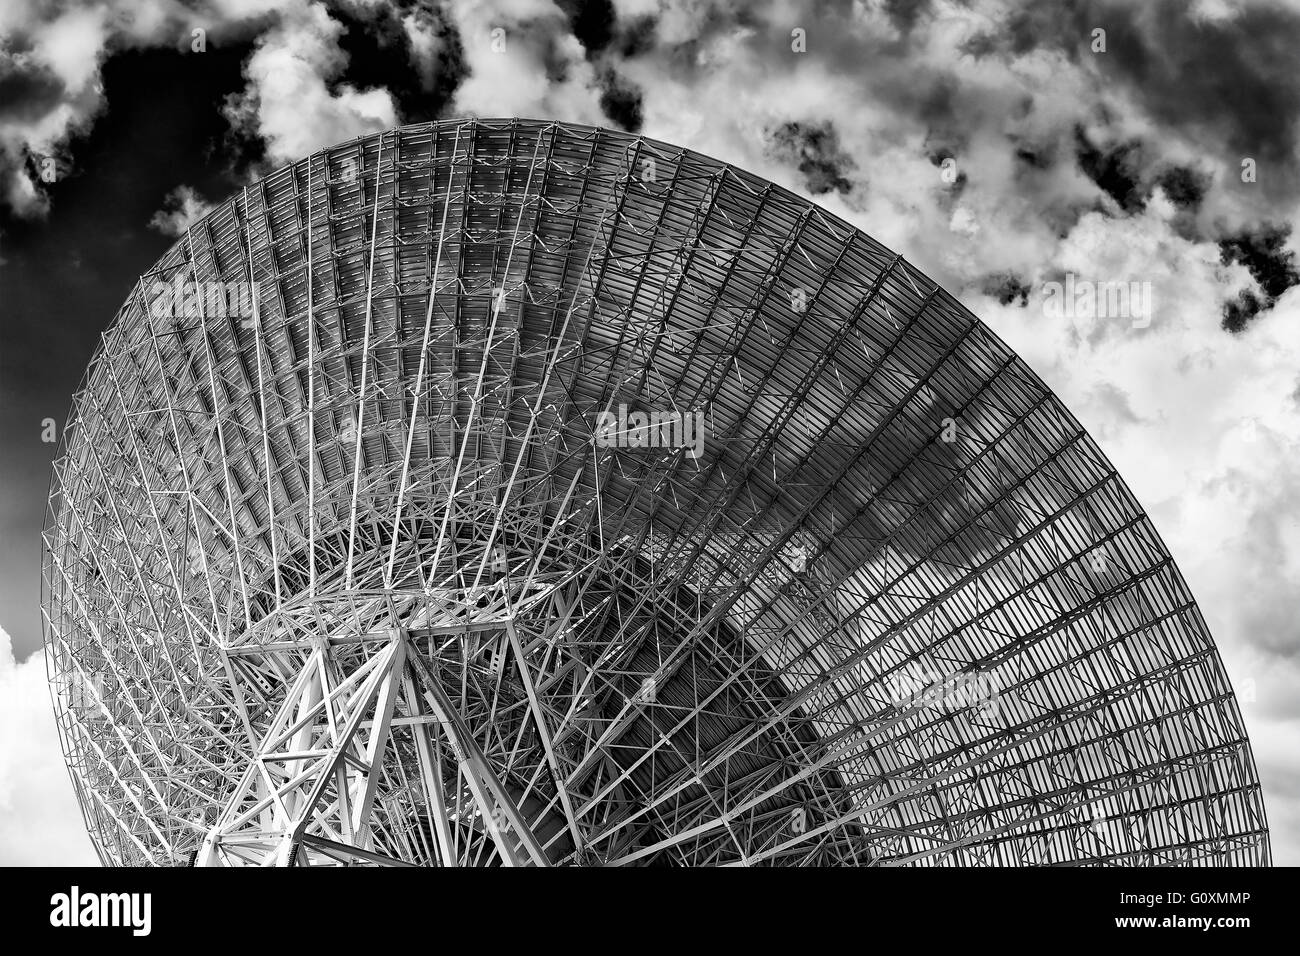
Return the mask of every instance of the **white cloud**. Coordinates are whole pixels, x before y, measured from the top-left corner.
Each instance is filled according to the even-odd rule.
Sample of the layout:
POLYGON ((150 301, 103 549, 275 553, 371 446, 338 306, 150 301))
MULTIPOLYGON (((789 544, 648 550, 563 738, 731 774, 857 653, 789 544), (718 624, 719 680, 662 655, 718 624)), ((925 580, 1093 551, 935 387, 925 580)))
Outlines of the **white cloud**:
POLYGON ((439 69, 439 61, 444 48, 437 32, 437 24, 430 13, 422 7, 416 9, 402 18, 402 26, 411 48, 412 64, 419 73, 424 89, 432 89, 439 69))
POLYGON ((357 136, 390 128, 398 122, 393 96, 385 89, 359 90, 345 83, 332 93, 326 83, 341 74, 348 61, 338 42, 343 28, 320 3, 295 3, 285 8, 279 22, 257 40, 257 48, 244 66, 249 88, 226 109, 232 124, 255 133, 266 142, 268 160, 273 166, 295 160, 317 150, 357 136))
MULTIPOLYGON (((93 7, 70 10, 47 19, 38 15, 21 26, 26 45, 19 53, 0 48, 0 76, 24 77, 23 102, 5 110, 4 120, 0 120, 0 164, 5 180, 3 190, 4 202, 21 216, 40 216, 48 210, 48 201, 36 182, 39 175, 27 163, 50 157, 60 161, 60 171, 66 171, 67 161, 64 145, 69 135, 86 129, 103 103, 97 77, 109 30, 103 9, 93 7)), ((0 36, 10 37, 12 24, 0 25, 0 36)))
POLYGON ((451 18, 459 32, 469 74, 456 91, 454 103, 457 115, 514 116, 601 124, 604 120, 599 104, 599 89, 592 66, 586 61, 581 43, 568 31, 563 13, 549 0, 491 0, 451 0, 451 18))
POLYGON ((9 635, 0 627, 0 866, 55 865, 98 866, 98 861, 91 846, 61 754, 42 655, 38 653, 21 662, 15 662, 9 635))
POLYGON ((165 235, 172 237, 179 237, 215 207, 213 203, 207 201, 190 186, 181 185, 169 193, 165 199, 163 209, 157 210, 150 221, 150 226, 165 235))
POLYGON ((89 129, 104 106, 100 70, 112 49, 134 47, 169 47, 189 51, 194 27, 206 30, 208 47, 244 33, 251 25, 271 23, 244 68, 249 85, 228 110, 232 122, 267 140, 269 160, 277 164, 360 134, 394 126, 398 120, 391 95, 385 90, 360 91, 344 83, 334 93, 326 86, 347 64, 337 42, 343 26, 329 16, 324 4, 305 0, 208 0, 197 6, 177 0, 100 0, 73 6, 49 0, 20 0, 0 6, 0 74, 15 102, 0 107, 0 202, 22 217, 37 217, 48 213, 49 201, 40 178, 40 160, 54 157, 60 178, 76 167, 69 140, 89 129))

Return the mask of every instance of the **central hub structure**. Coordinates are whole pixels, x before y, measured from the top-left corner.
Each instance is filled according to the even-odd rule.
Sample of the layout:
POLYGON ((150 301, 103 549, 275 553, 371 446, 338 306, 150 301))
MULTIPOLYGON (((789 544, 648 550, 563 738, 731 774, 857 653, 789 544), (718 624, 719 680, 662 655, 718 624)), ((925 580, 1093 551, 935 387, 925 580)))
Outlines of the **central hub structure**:
MULTIPOLYGON (((466 565, 430 586, 411 591, 376 587, 289 602, 222 648, 224 677, 249 739, 260 739, 259 748, 196 855, 199 865, 381 862, 390 865, 414 865, 376 849, 375 828, 384 834, 383 846, 410 836, 409 819, 421 813, 434 828, 439 862, 453 867, 462 856, 477 862, 493 857, 509 865, 546 865, 572 851, 559 810, 543 808, 543 790, 519 785, 521 744, 541 770, 553 744, 537 732, 513 738, 508 729, 525 724, 519 705, 539 706, 533 668, 577 622, 555 610, 561 582, 538 575, 536 565, 513 576, 500 549, 493 564, 466 565), (459 793, 448 793, 443 760, 454 764, 459 793), (507 674, 505 663, 511 653, 520 665, 507 674), (527 820, 517 800, 533 811, 527 820), (503 783, 501 769, 514 768, 503 783)), ((417 584, 421 568, 408 568, 410 583, 417 584)))

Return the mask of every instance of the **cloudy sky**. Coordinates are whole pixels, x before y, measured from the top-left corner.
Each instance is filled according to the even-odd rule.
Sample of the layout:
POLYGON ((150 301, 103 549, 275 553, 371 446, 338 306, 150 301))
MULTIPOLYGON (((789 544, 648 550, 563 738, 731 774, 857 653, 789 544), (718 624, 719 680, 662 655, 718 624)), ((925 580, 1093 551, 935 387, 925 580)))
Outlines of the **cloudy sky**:
POLYGON ((387 4, 362 0, 5 0, 0 5, 0 863, 92 862, 55 740, 39 647, 39 536, 53 445, 41 441, 46 418, 62 423, 88 357, 133 283, 195 216, 268 169, 344 139, 404 123, 465 114, 551 118, 620 127, 701 151, 802 192, 901 253, 963 300, 1038 371, 1102 445, 1153 518, 1198 599, 1238 690, 1264 784, 1277 863, 1300 864, 1300 298, 1297 253, 1300 7, 1296 0, 1044 0, 1030 4, 1005 0, 601 0, 409 0, 387 4), (1142 318, 1062 315, 1045 306, 1048 289, 1070 276, 1074 281, 1143 283, 1152 307, 1142 318))

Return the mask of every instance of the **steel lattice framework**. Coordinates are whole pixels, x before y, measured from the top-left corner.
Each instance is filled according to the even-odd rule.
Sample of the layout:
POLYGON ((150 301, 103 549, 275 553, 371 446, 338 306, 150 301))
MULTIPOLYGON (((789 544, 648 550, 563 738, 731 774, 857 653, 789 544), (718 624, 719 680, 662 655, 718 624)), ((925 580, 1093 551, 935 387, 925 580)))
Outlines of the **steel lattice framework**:
POLYGON ((1259 785, 1236 700, 1198 609, 1150 521, 1091 439, 1027 366, 951 296, 868 236, 785 190, 720 162, 637 136, 552 122, 467 120, 406 127, 334 147, 269 175, 205 217, 144 276, 104 337, 79 389, 54 472, 44 555, 44 603, 59 730, 87 824, 106 864, 634 864, 1267 864, 1270 852, 1259 785), (603 442, 596 423, 623 408, 700 416, 705 448, 636 447, 640 419, 627 419, 603 442), (202 287, 250 287, 252 314, 230 313, 202 287), (163 287, 182 291, 170 313, 155 308, 163 287))

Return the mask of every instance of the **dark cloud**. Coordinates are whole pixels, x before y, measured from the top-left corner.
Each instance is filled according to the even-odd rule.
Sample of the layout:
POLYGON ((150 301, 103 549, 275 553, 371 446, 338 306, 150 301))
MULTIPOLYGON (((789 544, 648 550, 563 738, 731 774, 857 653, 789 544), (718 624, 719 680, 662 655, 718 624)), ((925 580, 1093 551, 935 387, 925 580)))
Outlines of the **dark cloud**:
POLYGON ((1296 50, 1300 48, 1300 8, 1293 4, 1254 3, 1223 17, 1197 17, 1186 0, 1149 0, 1140 4, 1122 0, 1066 0, 1060 3, 1031 4, 1014 10, 990 29, 979 32, 963 45, 963 52, 976 57, 1012 57, 1052 48, 1093 69, 1103 89, 1116 86, 1126 91, 1155 122, 1201 146, 1227 166, 1236 167, 1243 157, 1256 158, 1262 167, 1260 186, 1290 198, 1300 193, 1300 175, 1295 164, 1300 130, 1300 74, 1295 69, 1296 50), (1106 52, 1092 53, 1090 43, 1093 28, 1106 30, 1106 52))
POLYGON ((1295 255, 1284 247, 1291 232, 1290 226, 1267 225, 1254 233, 1245 233, 1222 240, 1220 246, 1223 262, 1236 262, 1245 265, 1267 296, 1275 299, 1300 281, 1295 268, 1295 255))
POLYGON ((1228 301, 1224 305, 1221 325, 1227 331, 1233 333, 1239 333, 1266 308, 1265 303, 1251 290, 1246 289, 1239 292, 1235 298, 1228 301))
POLYGON ((954 155, 965 150, 969 142, 970 126, 960 107, 958 84, 956 78, 945 74, 923 80, 917 79, 915 91, 902 95, 916 98, 910 106, 924 122, 927 128, 926 146, 932 152, 944 152, 948 155, 954 155))
POLYGON ((1139 144, 1135 142, 1120 143, 1106 148, 1094 144, 1080 126, 1075 128, 1075 155, 1080 169, 1126 213, 1140 212, 1145 206, 1146 199, 1141 184, 1141 164, 1142 152, 1139 144))
POLYGON ((542 64, 547 82, 553 84, 562 84, 568 79, 571 66, 569 56, 563 45, 563 35, 549 28, 543 21, 530 21, 519 24, 517 31, 529 36, 542 64))
POLYGON ((1017 145, 1014 149, 1014 157, 1021 163, 1033 169, 1044 170, 1051 168, 1056 161, 1054 144, 1049 144, 1040 145, 1017 145))
POLYGON ((614 38, 616 13, 610 0, 557 0, 557 5, 565 13, 574 36, 580 41, 590 57, 606 49, 614 38))
MULTIPOLYGON (((600 90, 599 105, 603 114, 616 126, 630 132, 639 132, 643 122, 643 95, 640 88, 620 74, 614 64, 620 58, 653 46, 655 19, 648 17, 638 17, 626 24, 619 24, 612 0, 557 0, 557 5, 565 15, 570 30, 583 46, 586 59, 596 65, 600 90)), ((547 57, 547 73, 552 79, 550 61, 547 57)))
POLYGON ((611 121, 624 130, 631 132, 639 132, 643 122, 642 92, 637 86, 619 75, 612 69, 607 69, 601 72, 601 88, 600 105, 603 112, 611 121))
POLYGON ((1295 70, 1296 52, 1300 47, 1300 9, 1293 5, 1250 4, 1230 17, 1218 19, 1194 18, 1182 0, 1157 0, 1147 4, 1098 4, 1115 27, 1108 32, 1111 48, 1106 60, 1107 74, 1127 79, 1135 95, 1157 121, 1176 127, 1207 144, 1231 166, 1247 155, 1270 165, 1269 174, 1284 178, 1293 191, 1297 181, 1294 165, 1300 121, 1300 74, 1295 70))
POLYGON ((53 110, 64 97, 65 87, 62 81, 46 68, 21 62, 8 53, 0 52, 0 122, 28 122, 36 120, 53 110))
POLYGON ((770 138, 772 153, 780 160, 794 164, 803 176, 805 186, 811 194, 820 195, 834 191, 843 194, 849 193, 854 186, 845 173, 856 168, 854 160, 841 149, 837 132, 829 121, 818 123, 787 122, 772 132, 770 138))
POLYGON ((1222 239, 1219 243, 1221 261, 1226 264, 1241 264, 1248 270, 1261 291, 1244 290, 1225 305, 1222 322, 1223 328, 1234 333, 1242 332, 1260 313, 1268 310, 1284 292, 1300 283, 1300 275, 1297 271, 1295 255, 1284 246, 1291 233, 1290 226, 1266 225, 1253 232, 1243 233, 1222 239))
POLYGON ((1182 209, 1194 211, 1198 209, 1210 185, 1210 180, 1208 176, 1190 167, 1174 165, 1167 168, 1157 175, 1156 182, 1169 200, 1182 209))
POLYGON ((932 4, 930 0, 885 0, 884 9, 892 24, 903 33, 910 33, 922 15, 930 12, 932 4))
POLYGON ((1018 300, 1021 308, 1026 307, 1031 290, 1030 286, 1017 276, 1009 273, 1000 273, 986 277, 981 287, 981 291, 985 294, 995 298, 1003 306, 1009 305, 1018 300))
POLYGON ((1061 48, 1074 58, 1090 47, 1092 26, 1102 26, 1087 11, 1088 3, 1067 1, 1059 4, 1045 3, 1026 4, 1012 9, 1005 18, 989 29, 976 32, 961 47, 961 52, 977 57, 1019 57, 1047 46, 1061 48))
POLYGON ((629 20, 619 25, 618 42, 618 53, 625 58, 632 58, 651 51, 655 47, 656 38, 657 18, 651 15, 643 15, 629 20))
POLYGON ((390 6, 331 8, 330 16, 346 27, 338 42, 348 61, 346 70, 325 84, 333 96, 346 84, 359 89, 386 89, 393 95, 402 123, 430 121, 439 118, 449 105, 458 86, 468 74, 461 39, 454 25, 437 9, 407 0, 390 6), (437 39, 437 69, 422 73, 411 65, 419 61, 420 53, 412 49, 411 39, 401 20, 411 15, 421 27, 437 39))

